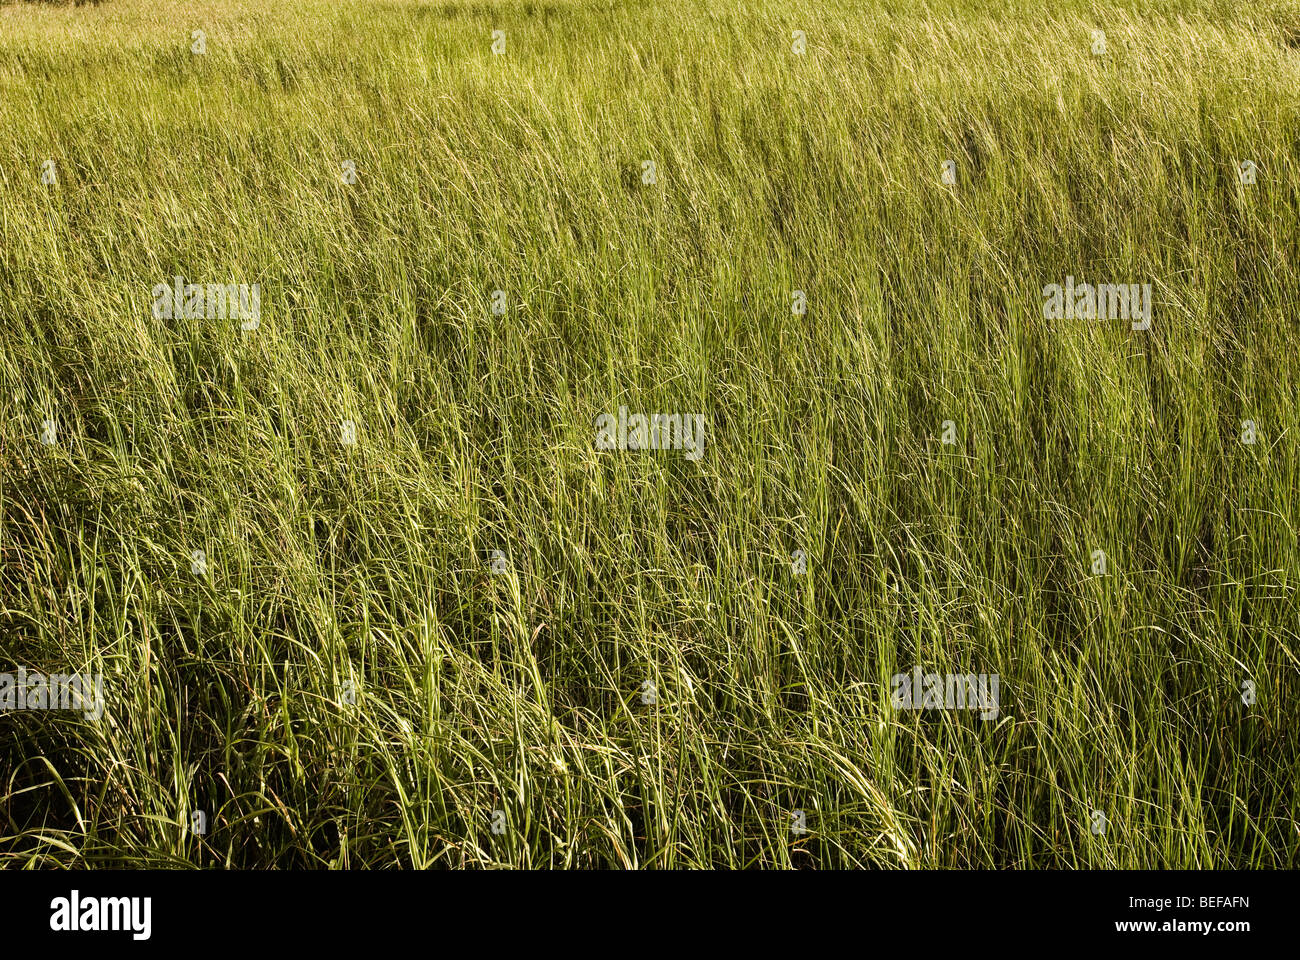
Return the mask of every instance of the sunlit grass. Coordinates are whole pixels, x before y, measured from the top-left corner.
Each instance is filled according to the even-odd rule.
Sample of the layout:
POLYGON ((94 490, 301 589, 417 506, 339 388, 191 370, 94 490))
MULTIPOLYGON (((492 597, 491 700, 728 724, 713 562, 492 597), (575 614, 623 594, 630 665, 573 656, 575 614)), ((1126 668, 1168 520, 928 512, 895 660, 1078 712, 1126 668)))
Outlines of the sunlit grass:
POLYGON ((681 3, 111 2, 96 7, 0 6, 0 667, 104 673, 106 717, 30 712, 0 716, 0 866, 1276 867, 1297 865, 1298 499, 1300 6, 1293 3, 681 3), (619 409, 709 414, 706 454, 596 451, 594 421, 619 409), (1044 320, 1042 288, 1067 278, 1154 286, 1152 330, 1115 320, 1044 320), (924 670, 1000 676, 1000 716, 890 708, 891 675, 924 670), (261 324, 152 317, 150 288, 173 279, 261 284, 261 324), (191 810, 208 813, 207 835, 189 830, 191 810), (1240 161, 1258 164, 1256 184, 1239 183, 1240 161), (191 550, 206 551, 208 574, 191 573, 191 550))

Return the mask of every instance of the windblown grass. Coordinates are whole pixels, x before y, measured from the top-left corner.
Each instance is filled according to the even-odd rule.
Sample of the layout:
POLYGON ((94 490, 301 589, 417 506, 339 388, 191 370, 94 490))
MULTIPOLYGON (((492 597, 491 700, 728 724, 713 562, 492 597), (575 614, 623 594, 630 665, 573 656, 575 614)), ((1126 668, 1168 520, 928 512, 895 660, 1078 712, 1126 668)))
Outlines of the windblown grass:
POLYGON ((105 717, 29 712, 0 717, 0 866, 1282 867, 1298 864, 1298 332, 1300 5, 1293 2, 656 2, 114 2, 95 7, 0 5, 0 670, 91 671, 106 677, 105 717), (593 422, 617 409, 708 412, 705 454, 596 452, 593 422), (1041 287, 1066 278, 1153 283, 1152 330, 1119 321, 1043 320, 1041 287), (1001 715, 891 709, 890 677, 914 666, 1001 677, 1001 715), (261 325, 152 317, 150 287, 175 277, 262 285, 261 325), (1259 165, 1256 185, 1238 183, 1240 160, 1259 165), (357 447, 340 444, 340 421, 357 423, 357 447), (208 834, 190 831, 190 810, 208 812, 208 834), (190 573, 193 549, 207 551, 208 575, 190 573), (57 444, 39 442, 44 418, 58 422, 57 444), (1240 443, 1242 419, 1258 423, 1258 443, 1240 443), (507 291, 507 315, 490 312, 492 290, 507 291), (193 29, 206 31, 207 55, 190 54, 193 29), (1093 29, 1106 31, 1107 55, 1089 52, 1093 29), (943 160, 956 161, 956 187, 939 182, 943 160))

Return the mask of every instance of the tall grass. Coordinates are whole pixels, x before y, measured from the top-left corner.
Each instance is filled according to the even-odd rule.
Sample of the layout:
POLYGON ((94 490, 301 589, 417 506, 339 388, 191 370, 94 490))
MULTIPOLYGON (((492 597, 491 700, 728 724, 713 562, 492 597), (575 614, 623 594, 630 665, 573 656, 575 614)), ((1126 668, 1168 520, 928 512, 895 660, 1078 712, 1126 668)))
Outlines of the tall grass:
POLYGON ((575 2, 114 2, 98 7, 0 6, 0 667, 104 674, 106 715, 20 711, 0 716, 0 866, 1280 867, 1298 864, 1298 331, 1300 4, 1215 2, 575 2), (594 418, 618 410, 708 412, 705 454, 596 451, 594 418), (1153 284, 1154 323, 1043 319, 1042 287, 1066 279, 1153 284), (261 284, 261 325, 152 317, 150 289, 172 279, 261 284), (1000 676, 1001 714, 892 709, 890 677, 913 669, 1000 676), (1258 164, 1256 184, 1239 183, 1240 160, 1258 164))

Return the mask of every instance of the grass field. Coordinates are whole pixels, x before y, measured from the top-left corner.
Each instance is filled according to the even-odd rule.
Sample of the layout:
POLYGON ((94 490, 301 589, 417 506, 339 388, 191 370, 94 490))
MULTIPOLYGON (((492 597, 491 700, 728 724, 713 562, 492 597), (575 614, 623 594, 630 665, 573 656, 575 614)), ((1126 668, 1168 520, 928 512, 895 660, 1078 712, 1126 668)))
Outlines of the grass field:
POLYGON ((0 670, 103 675, 103 714, 17 708, 0 716, 0 867, 1294 867, 1300 864, 1300 601, 1300 272, 1300 2, 956 0, 594 2, 112 1, 90 6, 0 2, 0 670), (1045 287, 1073 283, 1150 284, 1151 323, 1046 315, 1045 287), (600 450, 597 420, 620 412, 702 414, 696 450, 600 450), (998 710, 898 708, 894 678, 914 672, 997 677, 998 710), (258 319, 157 314, 156 285, 258 284, 258 319))

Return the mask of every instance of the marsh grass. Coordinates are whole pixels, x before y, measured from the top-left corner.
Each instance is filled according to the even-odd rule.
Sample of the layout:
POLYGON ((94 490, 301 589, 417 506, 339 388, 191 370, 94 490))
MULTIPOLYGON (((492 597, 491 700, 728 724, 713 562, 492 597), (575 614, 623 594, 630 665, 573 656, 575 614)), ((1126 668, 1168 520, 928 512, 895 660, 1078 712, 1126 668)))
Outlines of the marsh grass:
POLYGON ((106 717, 17 712, 0 717, 0 864, 11 866, 1279 867, 1297 865, 1297 375, 1300 6, 1293 3, 731 3, 157 3, 117 0, 97 7, 0 6, 0 666, 104 673, 106 717), (596 452, 593 421, 618 409, 709 412, 706 455, 596 452), (1153 329, 1134 333, 1124 321, 1043 320, 1041 288, 1066 278, 1154 284, 1153 329), (889 680, 913 668, 1001 676, 1001 716, 890 709, 889 680), (261 284, 261 325, 151 317, 150 287, 172 279, 261 284), (1106 30, 1108 55, 1090 55, 1091 30, 1106 30), (58 444, 38 441, 44 417, 58 421, 58 444), (1256 185, 1238 183, 1240 160, 1259 165, 1256 185), (1239 442, 1243 418, 1260 425, 1255 446, 1239 442), (191 30, 206 31, 208 54, 190 54, 191 30), (206 550, 209 573, 191 574, 192 549, 206 550), (507 31, 507 55, 491 54, 492 30, 507 31), (356 447, 340 443, 341 421, 357 423, 356 447), (211 818, 205 837, 187 828, 198 809, 211 818), (507 291, 507 315, 490 312, 492 290, 507 291), (939 182, 943 160, 956 161, 956 187, 939 182))

